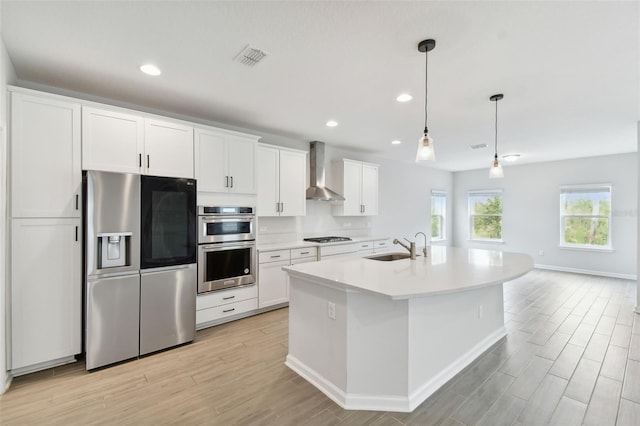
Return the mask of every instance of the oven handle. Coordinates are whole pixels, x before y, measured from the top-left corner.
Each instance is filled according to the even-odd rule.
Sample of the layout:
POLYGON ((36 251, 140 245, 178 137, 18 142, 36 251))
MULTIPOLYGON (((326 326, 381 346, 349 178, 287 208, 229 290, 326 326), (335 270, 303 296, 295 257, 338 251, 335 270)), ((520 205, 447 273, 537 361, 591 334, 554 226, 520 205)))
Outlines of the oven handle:
POLYGON ((217 222, 227 221, 250 220, 254 220, 256 216, 252 214, 250 215, 246 215, 229 215, 207 216, 203 215, 199 216, 200 220, 204 222, 217 222))
POLYGON ((204 245, 200 245, 199 248, 204 251, 219 251, 236 249, 243 248, 255 248, 255 242, 251 241, 245 243, 241 242, 225 243, 204 245))

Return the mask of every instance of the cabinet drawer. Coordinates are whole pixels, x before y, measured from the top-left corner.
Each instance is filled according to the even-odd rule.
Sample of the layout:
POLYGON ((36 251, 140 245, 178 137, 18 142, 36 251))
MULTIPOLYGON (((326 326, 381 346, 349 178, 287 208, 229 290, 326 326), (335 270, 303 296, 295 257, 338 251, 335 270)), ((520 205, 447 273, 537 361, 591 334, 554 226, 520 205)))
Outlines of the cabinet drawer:
POLYGON ((358 243, 351 243, 349 244, 344 244, 329 246, 322 246, 320 252, 323 260, 325 256, 329 256, 341 254, 354 253, 358 251, 358 243))
POLYGON ((259 253, 259 263, 264 263, 280 261, 290 261, 290 250, 286 249, 287 250, 268 251, 259 253))
POLYGON ((220 306, 257 297, 257 287, 254 283, 253 285, 245 286, 234 289, 224 290, 217 291, 202 295, 199 295, 196 300, 196 310, 200 310, 218 306, 220 306))
POLYGON ((374 241, 374 250, 384 250, 389 248, 390 246, 391 248, 391 240, 387 239, 385 240, 378 240, 374 241))
POLYGON ((217 306, 196 311, 196 326, 228 317, 251 311, 258 308, 257 298, 232 303, 221 306, 217 306))
POLYGON ((317 258, 317 247, 304 247, 306 248, 301 248, 291 249, 291 259, 297 259, 310 257, 317 258))
POLYGON ((374 246, 374 242, 372 241, 365 241, 367 242, 362 242, 358 243, 358 249, 359 251, 368 252, 373 252, 374 246))

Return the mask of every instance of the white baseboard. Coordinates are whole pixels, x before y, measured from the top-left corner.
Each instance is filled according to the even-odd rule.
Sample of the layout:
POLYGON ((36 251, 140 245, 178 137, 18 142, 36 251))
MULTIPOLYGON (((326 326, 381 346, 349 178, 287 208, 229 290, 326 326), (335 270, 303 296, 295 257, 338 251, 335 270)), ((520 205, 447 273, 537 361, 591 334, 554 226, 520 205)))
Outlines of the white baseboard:
POLYGON ((401 412, 411 412, 448 381, 465 368, 492 346, 506 335, 505 327, 500 327, 453 362, 441 372, 427 381, 410 395, 371 395, 347 393, 290 354, 286 358, 285 365, 309 382, 342 408, 350 410, 388 411, 401 412))
POLYGON ((629 274, 623 274, 612 272, 607 272, 591 270, 572 268, 562 267, 550 265, 535 264, 534 267, 538 269, 558 271, 590 275, 602 276, 606 277, 617 278, 632 280, 637 280, 637 275, 629 274))
POLYGON ((410 395, 410 411, 412 411, 436 391, 480 356, 487 350, 501 339, 507 335, 506 329, 503 325, 457 359, 430 380, 422 385, 410 395))
POLYGON ((1 395, 6 392, 9 388, 13 378, 11 374, 7 371, 5 373, 4 384, 3 388, 0 388, 0 395, 1 395))

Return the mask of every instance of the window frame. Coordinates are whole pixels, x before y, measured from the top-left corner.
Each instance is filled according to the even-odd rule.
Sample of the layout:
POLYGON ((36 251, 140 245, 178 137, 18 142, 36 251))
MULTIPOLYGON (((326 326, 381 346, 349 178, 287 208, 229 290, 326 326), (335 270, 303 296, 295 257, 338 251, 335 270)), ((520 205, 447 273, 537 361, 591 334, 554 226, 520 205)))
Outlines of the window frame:
POLYGON ((561 185, 559 189, 558 205, 559 219, 559 248, 566 249, 594 251, 602 251, 609 252, 613 251, 612 233, 613 203, 613 185, 608 183, 600 184, 561 185), (566 217, 577 218, 588 218, 597 219, 604 218, 608 220, 608 228, 607 232, 608 240, 608 245, 598 245, 567 243, 565 240, 565 231, 564 222, 566 217), (606 189, 609 194, 609 215, 579 214, 565 214, 563 208, 562 197, 564 193, 580 193, 581 191, 588 192, 595 192, 599 189, 606 189))
POLYGON ((493 243, 504 244, 504 238, 503 219, 504 215, 504 191, 501 189, 486 189, 484 190, 471 190, 467 192, 468 222, 469 229, 468 234, 469 241, 488 243, 493 243), (500 217, 500 238, 478 238, 473 236, 473 229, 474 218, 475 216, 492 217, 500 217), (476 214, 473 212, 472 197, 478 195, 500 196, 502 203, 502 210, 501 214, 476 214))
MULTIPOLYGON (((447 234, 446 230, 447 226, 447 214, 446 216, 447 208, 447 199, 448 195, 446 190, 431 190, 431 202, 430 223, 432 224, 434 213, 433 214, 434 197, 444 197, 444 210, 441 215, 435 215, 441 218, 440 221, 441 237, 434 237, 430 231, 430 238, 432 242, 442 242, 447 240, 447 234)), ((432 231, 433 228, 431 224, 430 230, 432 231)))

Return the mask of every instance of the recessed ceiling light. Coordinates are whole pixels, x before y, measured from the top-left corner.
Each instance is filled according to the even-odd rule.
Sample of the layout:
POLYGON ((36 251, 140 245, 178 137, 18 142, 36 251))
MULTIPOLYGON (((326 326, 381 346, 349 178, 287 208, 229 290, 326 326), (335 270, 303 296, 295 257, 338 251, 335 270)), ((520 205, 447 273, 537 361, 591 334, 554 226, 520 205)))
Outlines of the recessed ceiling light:
POLYGON ((518 160, 520 156, 519 154, 509 154, 507 155, 503 155, 502 157, 504 161, 510 162, 514 162, 518 160))
POLYGON ((161 70, 156 66, 152 64, 145 64, 141 66, 140 65, 140 70, 144 73, 148 75, 154 76, 158 76, 161 75, 161 70))
POLYGON ((393 140, 391 143, 394 145, 398 145, 402 143, 400 140, 393 140))
POLYGON ((331 127, 335 127, 339 124, 337 122, 333 120, 329 120, 326 124, 326 126, 331 127))
POLYGON ((407 102, 409 101, 413 98, 410 94, 404 93, 397 96, 396 100, 399 102, 407 102))

